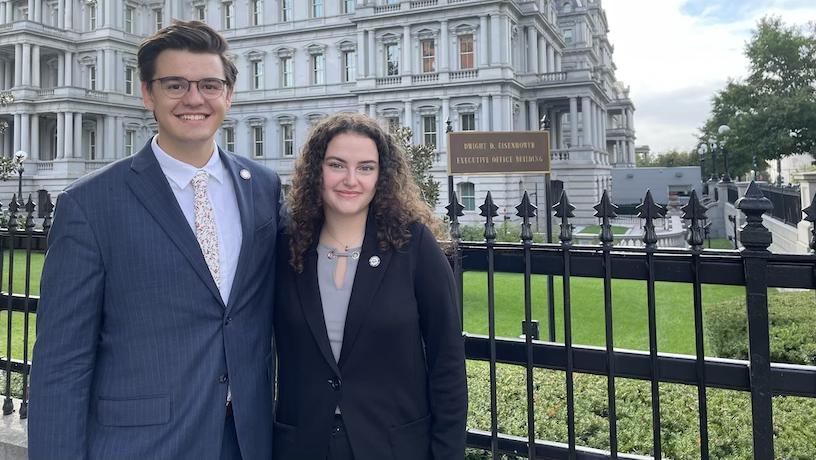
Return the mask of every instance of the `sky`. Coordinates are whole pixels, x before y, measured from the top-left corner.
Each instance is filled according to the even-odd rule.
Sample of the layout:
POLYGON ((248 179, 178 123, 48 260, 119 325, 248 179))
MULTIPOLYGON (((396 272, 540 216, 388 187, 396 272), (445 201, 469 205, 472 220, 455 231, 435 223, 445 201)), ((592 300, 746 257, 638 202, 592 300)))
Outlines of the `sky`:
POLYGON ((630 88, 630 95, 635 107, 636 145, 649 145, 652 153, 661 153, 674 149, 686 151, 696 148, 696 134, 709 115, 713 96, 726 85, 729 79, 742 79, 747 75, 749 62, 744 55, 744 49, 759 19, 768 15, 778 16, 788 25, 803 25, 809 21, 816 21, 816 0, 602 0, 609 26, 609 39, 614 47, 613 59, 617 67, 616 78, 630 88))

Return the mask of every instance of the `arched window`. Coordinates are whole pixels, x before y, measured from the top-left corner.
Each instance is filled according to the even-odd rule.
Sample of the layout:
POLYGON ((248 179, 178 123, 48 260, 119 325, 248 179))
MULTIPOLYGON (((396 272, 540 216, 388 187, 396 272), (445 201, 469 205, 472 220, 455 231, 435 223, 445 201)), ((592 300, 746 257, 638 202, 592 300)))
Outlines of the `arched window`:
POLYGON ((457 192, 459 199, 463 206, 465 211, 475 211, 476 207, 475 194, 475 187, 473 183, 469 182, 460 182, 457 186, 457 192))

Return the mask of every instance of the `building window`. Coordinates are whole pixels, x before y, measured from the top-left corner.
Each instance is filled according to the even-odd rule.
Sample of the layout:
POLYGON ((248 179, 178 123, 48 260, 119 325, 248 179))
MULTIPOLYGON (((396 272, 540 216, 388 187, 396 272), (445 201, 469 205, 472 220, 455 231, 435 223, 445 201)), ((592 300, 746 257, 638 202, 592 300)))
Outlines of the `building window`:
POLYGON ((281 83, 281 87, 293 87, 293 63, 291 57, 282 57, 280 61, 281 83))
POLYGON ((235 131, 233 127, 224 127, 222 132, 223 138, 224 147, 227 151, 234 152, 235 150, 235 131))
POLYGON ((349 13, 353 13, 355 10, 355 0, 342 0, 342 13, 346 14, 349 13))
POLYGON ((251 62, 252 70, 252 89, 263 89, 263 61, 259 60, 255 60, 251 62))
POLYGON ((475 66, 473 36, 469 34, 459 36, 458 43, 459 41, 459 65, 460 69, 473 69, 475 66))
POLYGON ((156 31, 160 30, 163 26, 163 11, 160 7, 159 9, 154 9, 153 11, 154 23, 154 31, 156 31))
POLYGON ((125 67, 125 93, 128 95, 134 95, 134 80, 135 70, 132 66, 125 67))
POLYGON ((399 67, 400 51, 400 47, 398 43, 391 43, 385 45, 385 62, 386 66, 385 70, 386 76, 394 76, 399 75, 399 67))
POLYGON ((88 30, 91 31, 96 30, 96 12, 97 14, 96 4, 87 4, 88 20, 88 30))
POLYGON ((135 7, 127 5, 124 12, 124 31, 127 33, 134 33, 134 29, 135 7))
POLYGON ((95 160, 96 158, 97 145, 96 138, 96 134, 95 130, 90 130, 88 134, 88 151, 90 160, 95 160))
POLYGON ((422 124, 423 142, 426 145, 431 146, 435 148, 437 144, 437 136, 436 115, 426 115, 421 117, 422 124))
POLYGON ((251 0, 251 25, 254 26, 261 25, 262 21, 262 14, 263 0, 251 0))
POLYGON ((281 129, 282 151, 283 156, 289 157, 294 156, 294 128, 292 123, 281 123, 281 129))
POLYGON ((564 40, 566 45, 572 44, 574 40, 573 31, 572 29, 565 29, 563 33, 564 35, 564 40))
POLYGON ((194 18, 198 20, 203 22, 206 21, 206 6, 202 4, 200 5, 196 5, 194 8, 194 18))
POLYGON ((314 18, 322 17, 324 15, 323 4, 323 0, 311 0, 311 17, 314 18))
POLYGON ((92 90, 96 90, 97 86, 97 80, 96 67, 95 65, 91 65, 89 66, 88 67, 88 88, 92 90))
POLYGON ((232 29, 234 26, 233 22, 234 14, 234 3, 230 1, 222 3, 223 19, 222 23, 224 29, 232 29))
POLYGON ((287 22, 292 20, 292 0, 280 0, 280 22, 287 22))
POLYGON ((262 158, 264 155, 264 126, 252 126, 253 140, 253 154, 255 158, 262 158))
POLYGON ((476 211, 475 191, 475 187, 473 183, 467 182, 462 182, 457 185, 457 193, 465 211, 476 211))
POLYGON ((435 72, 435 41, 432 39, 422 39, 420 41, 422 73, 431 73, 435 72))
POLYGON ((343 77, 343 82, 351 82, 356 80, 356 51, 345 51, 342 53, 343 77))
POLYGON ((125 130, 125 139, 124 152, 125 156, 129 156, 133 155, 134 151, 135 137, 135 130, 125 130))
POLYGON ((325 80, 324 76, 325 62, 325 55, 321 53, 317 54, 313 54, 311 57, 311 62, 312 84, 319 85, 324 84, 325 80))
POLYGON ((465 113, 460 115, 460 127, 461 131, 475 131, 475 113, 465 113))

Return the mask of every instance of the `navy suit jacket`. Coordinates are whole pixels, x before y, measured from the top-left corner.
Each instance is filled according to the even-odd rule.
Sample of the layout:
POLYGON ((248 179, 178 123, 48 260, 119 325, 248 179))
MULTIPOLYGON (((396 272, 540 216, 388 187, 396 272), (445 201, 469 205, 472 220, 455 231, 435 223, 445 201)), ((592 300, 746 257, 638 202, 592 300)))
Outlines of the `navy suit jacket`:
POLYGON ((275 243, 279 225, 280 181, 274 172, 248 159, 218 150, 236 190, 243 240, 230 298, 224 305, 196 240, 148 143, 137 155, 116 162, 75 182, 59 196, 43 271, 32 368, 28 431, 30 459, 218 459, 224 430, 227 390, 230 386, 238 440, 245 459, 270 459, 272 452, 273 399, 270 366, 271 354, 275 243), (249 170, 251 179, 241 178, 240 170, 249 170))
POLYGON ((402 249, 383 251, 378 248, 375 218, 370 214, 350 297, 339 363, 333 356, 327 334, 316 272, 317 254, 314 248, 306 252, 303 273, 296 273, 287 262, 286 237, 279 243, 278 282, 275 316, 276 346, 278 357, 278 394, 275 429, 275 460, 326 459, 335 409, 339 404, 355 460, 455 460, 464 458, 467 399, 464 347, 451 268, 430 231, 420 224, 411 225, 411 240, 402 249))

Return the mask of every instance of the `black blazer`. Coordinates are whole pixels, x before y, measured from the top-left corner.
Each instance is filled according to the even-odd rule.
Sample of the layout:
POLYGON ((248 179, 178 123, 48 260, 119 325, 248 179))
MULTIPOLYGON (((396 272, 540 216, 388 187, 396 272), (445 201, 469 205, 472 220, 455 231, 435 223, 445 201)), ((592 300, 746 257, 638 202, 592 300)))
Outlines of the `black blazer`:
POLYGON ((317 255, 314 247, 306 253, 303 273, 297 274, 288 264, 288 238, 281 239, 274 323, 279 369, 274 448, 276 460, 326 458, 335 408, 339 405, 356 460, 452 460, 464 458, 467 394, 464 351, 454 282, 450 266, 429 229, 419 224, 411 225, 411 241, 399 250, 380 251, 377 244, 375 218, 370 214, 350 299, 339 363, 333 357, 326 331, 316 271, 317 255))

